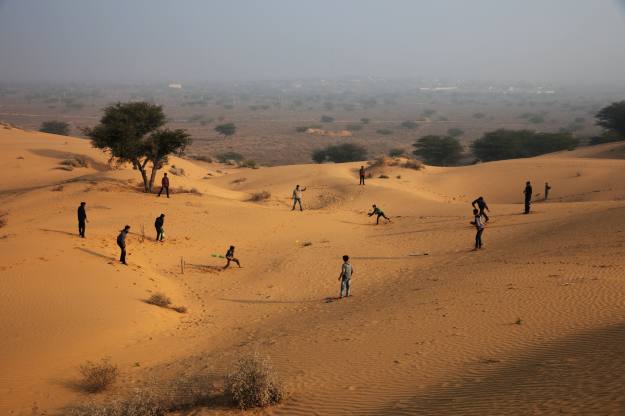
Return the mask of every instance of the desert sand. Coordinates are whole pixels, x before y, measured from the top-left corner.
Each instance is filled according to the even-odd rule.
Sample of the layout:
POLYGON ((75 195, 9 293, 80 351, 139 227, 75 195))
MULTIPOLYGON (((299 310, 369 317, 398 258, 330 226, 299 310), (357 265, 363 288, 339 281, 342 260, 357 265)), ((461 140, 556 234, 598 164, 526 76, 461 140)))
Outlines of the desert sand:
MULTIPOLYGON (((108 170, 107 157, 84 140, 0 127, 0 213, 6 222, 0 233, 0 415, 58 414, 66 405, 87 400, 74 386, 80 364, 109 356, 122 372, 112 394, 121 394, 140 383, 162 383, 179 375, 203 371, 220 379, 232 361, 255 350, 270 357, 290 394, 283 404, 260 413, 280 415, 396 415, 625 414, 625 346, 625 258, 625 146, 612 144, 521 160, 502 161, 455 168, 428 167, 419 171, 398 167, 380 167, 364 187, 358 185, 357 171, 361 163, 285 166, 251 170, 171 158, 170 164, 185 169, 185 176, 171 176, 173 192, 171 199, 140 193, 138 174, 127 166, 108 170), (483 194, 491 209, 482 251, 472 252, 471 200, 483 194), (352 256, 352 297, 337 301, 341 255, 352 256), (144 303, 154 292, 162 292, 189 310, 185 315, 144 303), (118 264, 115 237, 126 223, 132 227, 128 242, 128 267, 118 264), (521 215, 524 181, 532 180, 537 200, 530 215, 521 215), (77 236, 76 209, 81 201, 87 201, 88 222, 85 240, 77 236), (290 211, 290 194, 296 183, 304 186, 304 212, 290 211), (228 245, 234 244, 243 267, 220 270, 228 245), (393 221, 378 225, 364 214, 376 202, 393 221), (61 161, 78 155, 88 158, 88 166, 69 171, 58 169, 61 161), (166 213, 164 244, 154 242, 154 217, 166 213), (251 193, 270 191, 267 201, 249 202, 251 193), (545 180, 552 185, 549 202, 540 201, 545 180)), ((208 408, 196 414, 239 414, 234 409, 208 408)))

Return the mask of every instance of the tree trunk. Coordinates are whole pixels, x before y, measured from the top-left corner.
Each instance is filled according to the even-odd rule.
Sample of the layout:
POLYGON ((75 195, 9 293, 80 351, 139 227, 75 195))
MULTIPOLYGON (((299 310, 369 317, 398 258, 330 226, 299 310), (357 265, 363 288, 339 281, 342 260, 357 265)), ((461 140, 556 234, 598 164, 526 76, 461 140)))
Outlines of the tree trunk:
POLYGON ((145 167, 145 163, 141 163, 137 160, 138 161, 133 161, 133 164, 137 170, 139 170, 142 176, 144 187, 144 192, 147 193, 151 191, 149 184, 145 167))
POLYGON ((151 174, 149 182, 149 186, 150 192, 152 191, 155 179, 156 179, 156 175, 158 170, 159 164, 153 163, 152 168, 151 174))

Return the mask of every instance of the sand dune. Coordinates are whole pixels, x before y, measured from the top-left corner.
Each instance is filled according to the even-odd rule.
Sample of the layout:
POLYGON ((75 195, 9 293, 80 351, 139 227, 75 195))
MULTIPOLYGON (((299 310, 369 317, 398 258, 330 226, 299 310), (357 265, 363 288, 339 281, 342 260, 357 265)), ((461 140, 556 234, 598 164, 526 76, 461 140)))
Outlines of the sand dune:
MULTIPOLYGON (((169 163, 185 170, 185 176, 172 176, 172 188, 194 190, 160 198, 138 192, 138 175, 129 168, 107 169, 107 158, 83 140, 1 128, 2 153, 0 196, 7 225, 0 228, 0 347, 0 414, 32 415, 34 407, 47 414, 86 397, 72 387, 80 363, 109 356, 123 371, 115 392, 201 370, 219 378, 236 358, 253 350, 269 355, 291 392, 285 403, 264 413, 285 415, 336 414, 619 414, 625 412, 619 370, 622 357, 625 221, 622 145, 614 144, 528 159, 496 162, 459 168, 383 168, 388 179, 373 177, 364 188, 357 185, 358 164, 285 166, 252 170, 173 159, 169 163), (484 235, 486 250, 471 252, 470 200, 482 194, 490 204, 492 219, 484 235), (340 255, 350 254, 355 269, 352 298, 336 301, 340 255), (535 203, 532 215, 521 215, 524 180, 532 180, 539 195, 546 180, 553 186, 549 201, 535 203), (124 224, 131 224, 128 268, 117 264, 116 234, 124 224), (153 292, 163 292, 190 311, 184 315, 144 303, 153 292), (76 237, 75 211, 80 201, 87 201, 89 221, 85 240, 76 237), (295 183, 304 186, 305 212, 290 212, 290 194, 295 183), (243 269, 220 270, 229 244, 235 244, 243 269), (166 213, 166 242, 155 243, 152 223, 159 213, 166 213), (365 214, 375 202, 394 220, 378 226, 365 214), (80 156, 89 166, 60 171, 59 162, 80 156), (272 193, 266 201, 249 202, 250 195, 263 190, 272 193), (181 274, 180 259, 187 265, 181 274)), ((237 413, 226 409, 204 409, 201 414, 237 413)))

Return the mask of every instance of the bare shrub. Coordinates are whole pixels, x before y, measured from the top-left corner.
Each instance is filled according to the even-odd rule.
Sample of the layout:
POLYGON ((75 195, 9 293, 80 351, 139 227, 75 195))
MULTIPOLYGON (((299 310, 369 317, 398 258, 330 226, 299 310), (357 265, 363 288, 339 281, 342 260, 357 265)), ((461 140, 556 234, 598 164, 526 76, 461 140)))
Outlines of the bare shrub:
POLYGON ((380 176, 379 174, 379 178, 383 179, 387 179, 390 177, 385 174, 381 174, 380 176))
POLYGON ((261 191, 259 192, 253 193, 251 194, 249 199, 247 200, 254 202, 258 202, 267 200, 271 197, 271 193, 268 191, 261 191))
POLYGON ((150 392, 146 390, 138 390, 131 397, 124 399, 118 399, 102 403, 91 403, 83 404, 65 409, 67 416, 165 416, 167 411, 157 398, 150 392))
POLYGON ((104 391, 114 383, 118 376, 118 370, 116 366, 110 363, 109 359, 103 359, 98 363, 88 361, 80 367, 80 371, 82 378, 79 383, 80 388, 86 392, 91 393, 98 393, 104 391))
POLYGON ((255 169, 257 169, 259 168, 256 161, 249 159, 245 159, 247 160, 242 161, 239 163, 239 167, 255 169))
POLYGON ((264 407, 279 403, 284 397, 283 387, 276 379, 272 368, 267 358, 263 357, 258 354, 242 358, 236 363, 230 373, 226 376, 225 383, 225 392, 240 409, 246 409, 256 407, 264 407))
POLYGON ((194 187, 193 188, 177 187, 179 188, 174 188, 171 193, 175 193, 184 194, 184 193, 198 195, 196 196, 201 196, 202 194, 198 189, 194 187))
POLYGON ((239 184, 246 181, 248 179, 246 178, 239 178, 234 180, 230 183, 233 184, 239 184))
POLYGON ((420 170, 424 168, 424 166, 422 162, 414 159, 407 159, 402 165, 402 167, 416 170, 420 170))
POLYGON ((164 294, 162 293, 156 293, 149 296, 151 297, 146 300, 146 303, 158 306, 167 308, 172 304, 171 299, 164 294))

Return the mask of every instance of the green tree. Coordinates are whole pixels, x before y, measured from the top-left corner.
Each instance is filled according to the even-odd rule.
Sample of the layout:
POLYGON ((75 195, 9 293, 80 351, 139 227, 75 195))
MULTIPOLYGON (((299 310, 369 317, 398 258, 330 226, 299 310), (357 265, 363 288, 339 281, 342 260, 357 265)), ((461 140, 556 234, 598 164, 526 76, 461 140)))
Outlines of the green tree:
POLYGON ((167 160, 168 156, 173 153, 181 154, 191 141, 189 135, 182 129, 171 130, 161 128, 165 123, 165 117, 162 107, 145 102, 130 102, 128 103, 119 103, 106 107, 99 124, 92 128, 84 128, 84 133, 91 139, 93 146, 109 153, 112 159, 130 163, 141 173, 145 192, 151 192, 157 172, 167 160), (151 164, 152 171, 149 179, 147 174, 148 164, 151 164))
POLYGON ((615 102, 601 109, 595 116, 597 120, 596 124, 604 128, 609 132, 613 132, 624 138, 625 138, 625 101, 615 102))
POLYGON ((449 136, 427 135, 417 140, 413 145, 415 149, 412 153, 421 158, 428 164, 438 166, 448 166, 456 164, 460 160, 463 150, 462 146, 457 139, 449 136))
POLYGON ((574 138, 570 133, 539 133, 529 130, 516 130, 501 129, 485 133, 482 137, 471 144, 471 148, 476 157, 483 161, 488 161, 531 157, 547 153, 563 150, 570 150, 576 147, 578 143, 578 139, 574 138))
POLYGON ((225 163, 232 160, 233 161, 239 162, 244 160, 245 158, 242 154, 232 151, 226 151, 228 152, 223 152, 216 155, 217 160, 221 163, 225 163))
POLYGON ((312 159, 317 163, 322 163, 325 161, 331 161, 337 163, 341 163, 366 160, 367 156, 367 151, 365 147, 352 143, 342 143, 344 144, 330 145, 323 149, 317 149, 312 152, 312 159))
POLYGON ((70 131, 70 127, 67 122, 52 120, 54 121, 44 121, 41 125, 39 131, 42 132, 59 135, 68 136, 70 131))
POLYGON ((216 132, 222 135, 226 138, 235 134, 236 132, 236 127, 234 123, 224 123, 226 124, 221 124, 216 126, 214 129, 216 132))

